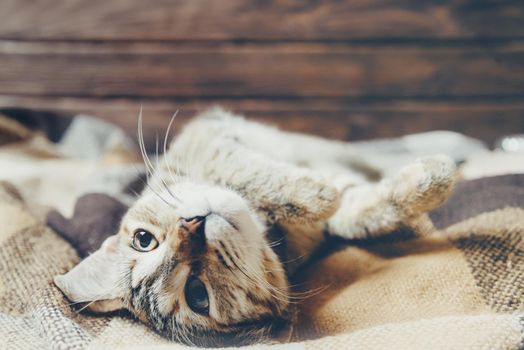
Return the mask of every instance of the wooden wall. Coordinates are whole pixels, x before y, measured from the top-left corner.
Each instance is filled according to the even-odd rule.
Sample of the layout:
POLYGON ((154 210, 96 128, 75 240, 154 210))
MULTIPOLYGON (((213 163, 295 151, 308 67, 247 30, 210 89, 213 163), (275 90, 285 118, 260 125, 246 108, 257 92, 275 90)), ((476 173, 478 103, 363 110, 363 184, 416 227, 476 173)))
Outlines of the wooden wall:
POLYGON ((357 139, 392 136, 438 128, 456 130, 491 142, 501 134, 524 132, 524 1, 484 0, 351 0, 347 1, 263 0, 150 0, 1 0, 0 5, 0 107, 15 106, 94 114, 120 124, 130 132, 134 131, 139 106, 143 102, 148 138, 164 128, 173 112, 179 108, 182 121, 207 106, 219 104, 250 117, 272 122, 290 130, 305 131, 340 139, 357 139))

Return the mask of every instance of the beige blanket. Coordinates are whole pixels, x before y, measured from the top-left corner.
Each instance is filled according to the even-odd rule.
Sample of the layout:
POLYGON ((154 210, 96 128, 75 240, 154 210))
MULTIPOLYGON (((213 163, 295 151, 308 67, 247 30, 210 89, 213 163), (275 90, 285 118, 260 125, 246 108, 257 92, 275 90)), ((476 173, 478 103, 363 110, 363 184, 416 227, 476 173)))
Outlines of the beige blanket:
MULTIPOLYGON (((272 348, 349 349, 516 349, 524 345, 524 175, 509 175, 481 179, 460 183, 453 197, 446 205, 430 214, 434 227, 425 228, 423 235, 408 228, 392 233, 390 237, 372 241, 348 242, 336 240, 322 250, 294 279, 303 289, 317 291, 298 304, 296 321, 293 326, 290 342, 255 346, 272 348)), ((65 349, 138 348, 171 349, 184 347, 163 339, 126 314, 119 314, 103 317, 76 311, 52 283, 52 276, 68 271, 90 250, 68 235, 85 230, 87 225, 78 224, 89 219, 90 212, 78 204, 82 195, 96 193, 112 198, 125 205, 133 200, 126 190, 141 171, 137 155, 126 137, 114 128, 85 118, 76 118, 55 137, 56 144, 49 141, 50 133, 39 126, 33 129, 7 118, 0 118, 0 180, 0 234, 0 349, 65 349), (75 132, 75 123, 85 123, 75 132), (49 208, 59 209, 50 215, 49 208), (98 135, 93 142, 90 135, 98 135)))

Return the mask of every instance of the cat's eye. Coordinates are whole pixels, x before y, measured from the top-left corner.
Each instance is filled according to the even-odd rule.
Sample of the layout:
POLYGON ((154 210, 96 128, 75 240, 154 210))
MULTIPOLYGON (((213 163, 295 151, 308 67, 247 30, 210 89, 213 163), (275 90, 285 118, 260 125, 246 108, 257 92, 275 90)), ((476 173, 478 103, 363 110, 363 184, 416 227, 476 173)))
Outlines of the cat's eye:
POLYGON ((142 229, 139 229, 135 231, 132 243, 132 247, 136 250, 142 252, 146 252, 150 251, 154 249, 158 246, 159 242, 154 236, 154 235, 147 231, 142 229))
POLYGON ((190 276, 187 281, 185 287, 185 295, 186 301, 191 310, 197 313, 206 315, 209 314, 209 300, 207 291, 205 286, 203 282, 195 276, 190 276))

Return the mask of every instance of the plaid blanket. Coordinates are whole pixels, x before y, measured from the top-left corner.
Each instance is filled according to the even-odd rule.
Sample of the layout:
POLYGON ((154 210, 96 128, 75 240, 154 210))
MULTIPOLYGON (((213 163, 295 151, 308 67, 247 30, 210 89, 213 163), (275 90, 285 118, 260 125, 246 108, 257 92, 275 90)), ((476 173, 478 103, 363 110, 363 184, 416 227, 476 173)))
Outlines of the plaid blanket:
MULTIPOLYGON (((440 349, 516 349, 524 346, 524 175, 512 174, 460 182, 451 199, 442 207, 430 213, 427 225, 422 230, 405 228, 380 239, 361 241, 346 241, 334 239, 321 249, 293 278, 301 289, 318 291, 297 305, 296 318, 288 340, 254 347, 305 349, 331 348, 336 349, 358 348, 373 349, 409 348, 440 349)), ((176 349, 184 346, 164 340, 127 314, 116 314, 102 317, 79 311, 66 300, 52 282, 52 277, 70 269, 84 256, 95 249, 106 236, 113 233, 120 217, 131 202, 143 170, 133 143, 117 128, 97 120, 81 116, 72 118, 18 110, 8 112, 12 117, 0 117, 0 242, 0 349, 70 349, 135 348, 176 349)), ((473 147, 475 152, 490 156, 483 149, 473 147)))

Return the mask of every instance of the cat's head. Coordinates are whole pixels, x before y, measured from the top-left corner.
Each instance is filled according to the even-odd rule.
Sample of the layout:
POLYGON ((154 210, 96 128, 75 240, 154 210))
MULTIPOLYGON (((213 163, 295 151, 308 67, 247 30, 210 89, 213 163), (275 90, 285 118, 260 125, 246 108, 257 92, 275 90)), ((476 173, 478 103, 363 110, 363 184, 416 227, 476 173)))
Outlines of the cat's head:
POLYGON ((285 322, 289 299, 287 279, 282 265, 265 237, 265 228, 244 199, 231 190, 221 187, 185 182, 161 192, 150 191, 144 193, 123 218, 119 232, 105 241, 101 248, 64 275, 55 277, 55 283, 72 302, 86 303, 88 309, 95 312, 106 312, 125 309, 166 337, 186 343, 201 345, 221 345, 230 341, 235 344, 253 341, 272 334, 285 322))

